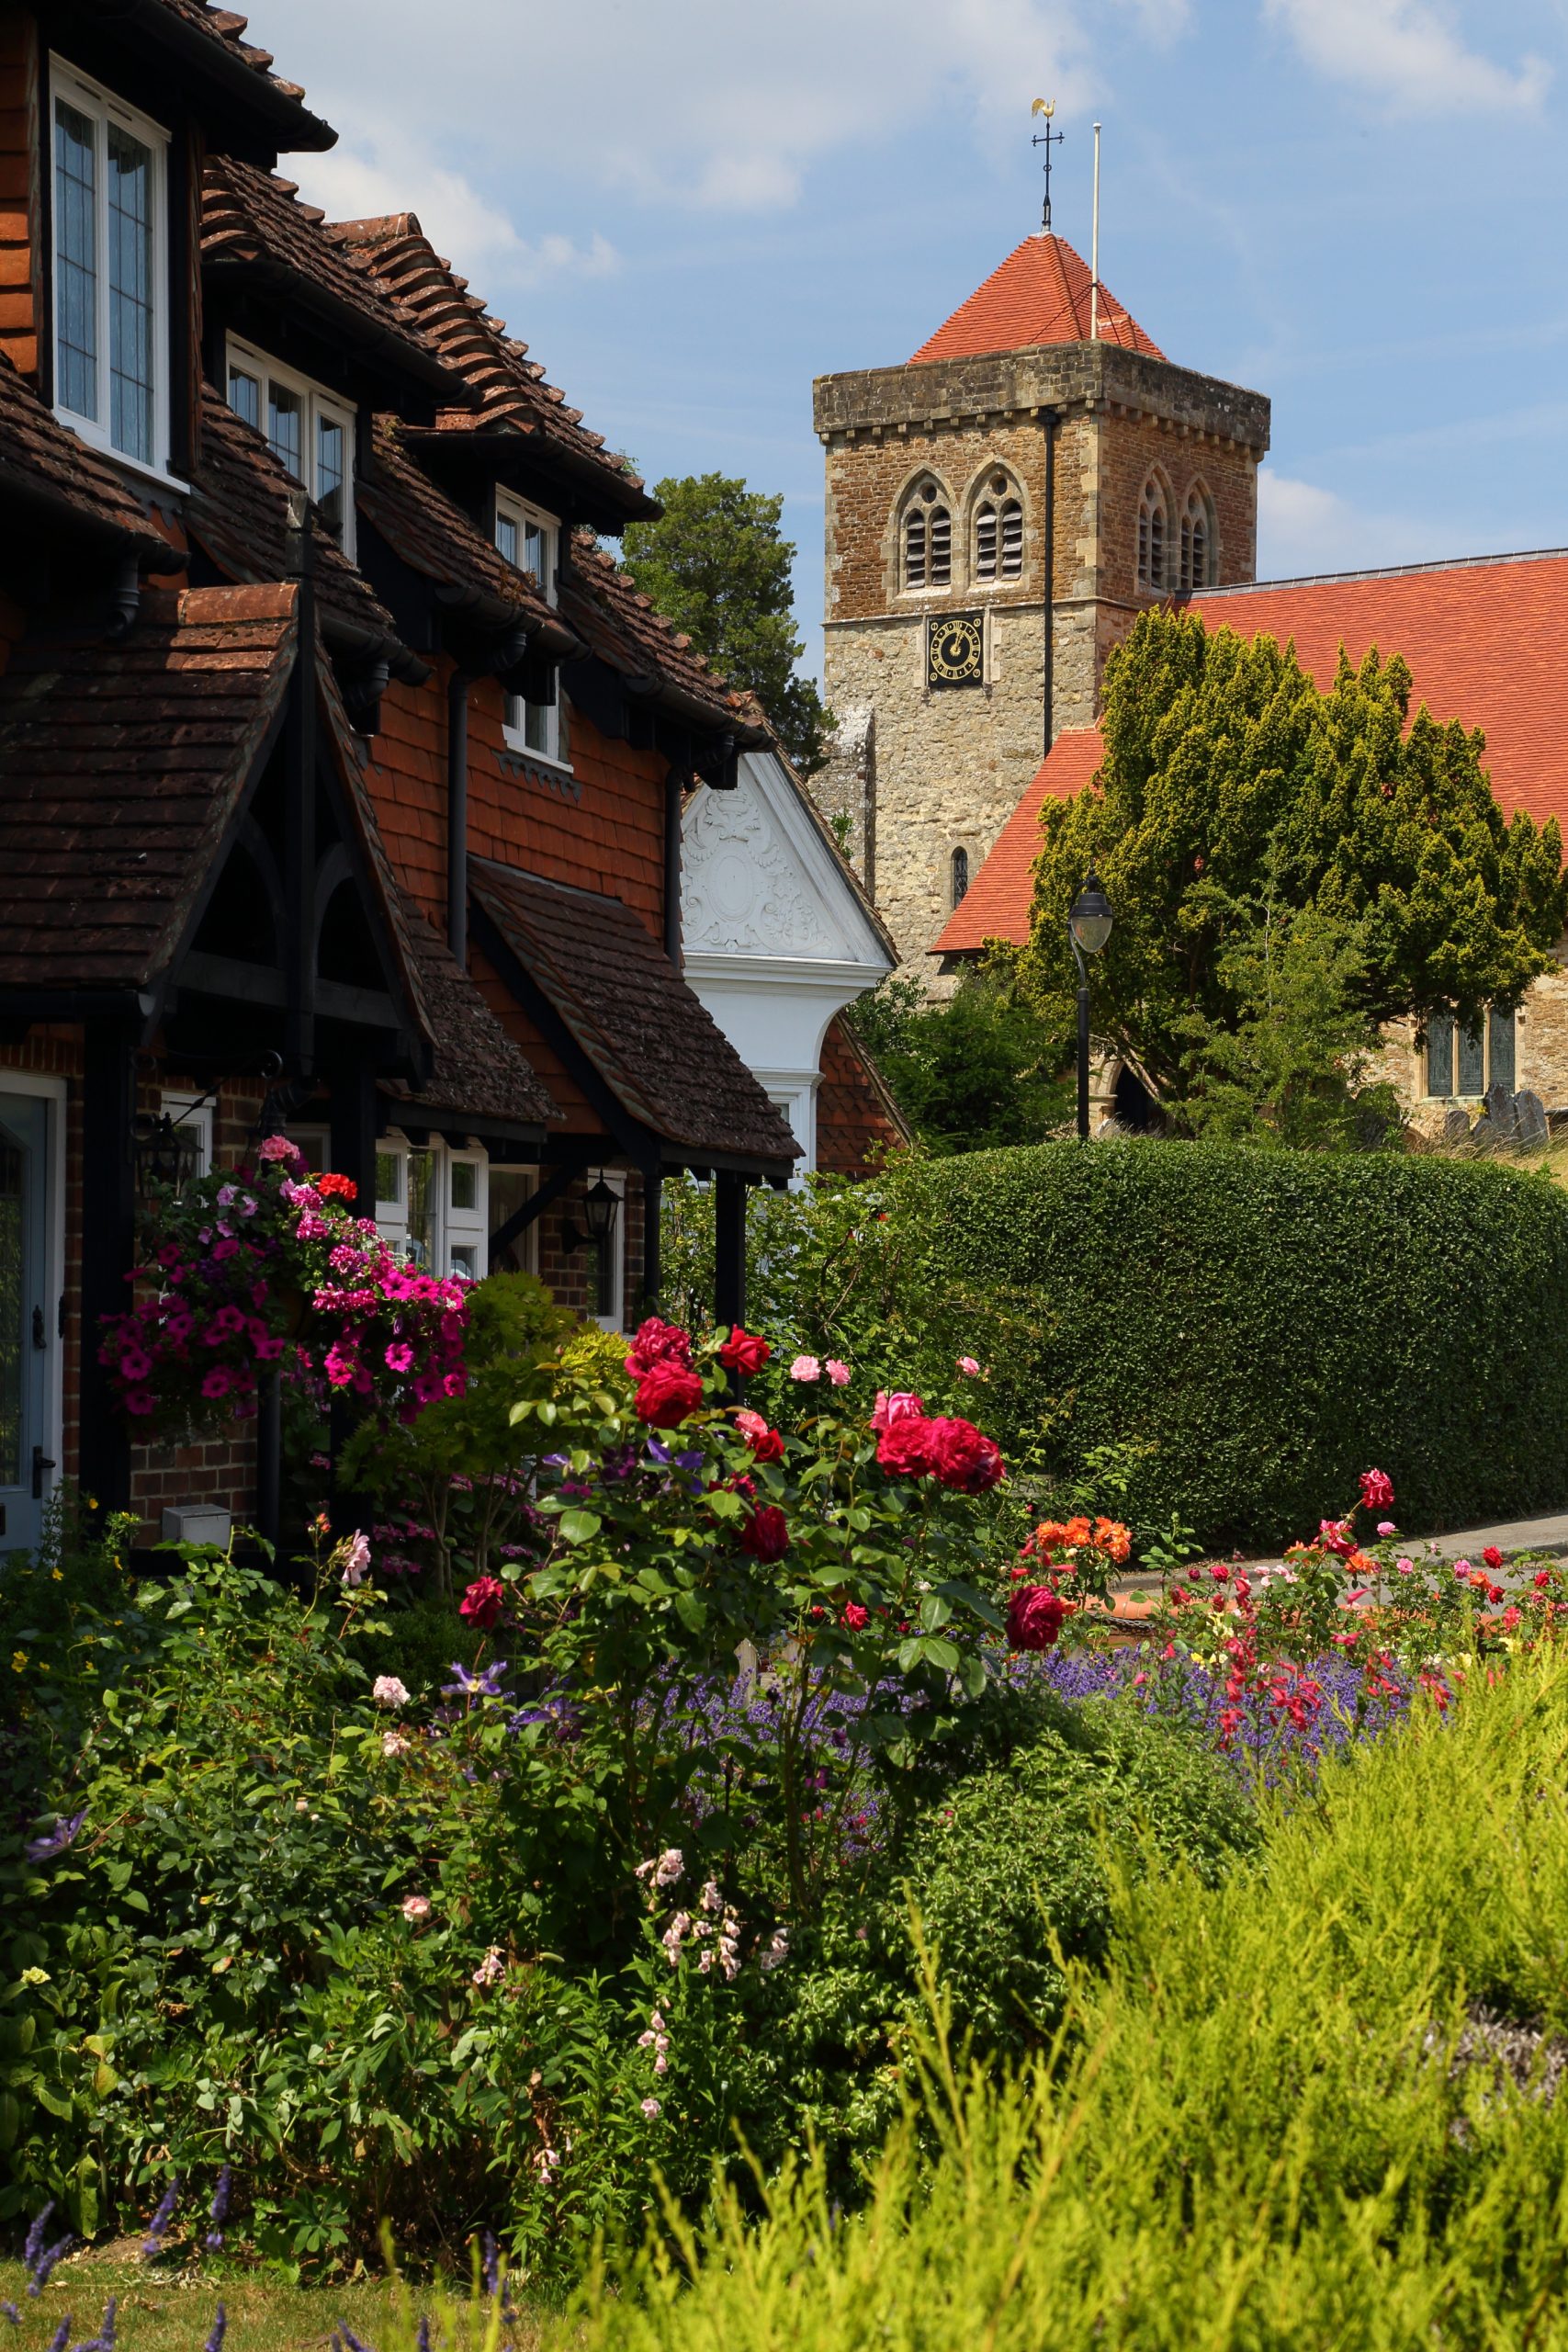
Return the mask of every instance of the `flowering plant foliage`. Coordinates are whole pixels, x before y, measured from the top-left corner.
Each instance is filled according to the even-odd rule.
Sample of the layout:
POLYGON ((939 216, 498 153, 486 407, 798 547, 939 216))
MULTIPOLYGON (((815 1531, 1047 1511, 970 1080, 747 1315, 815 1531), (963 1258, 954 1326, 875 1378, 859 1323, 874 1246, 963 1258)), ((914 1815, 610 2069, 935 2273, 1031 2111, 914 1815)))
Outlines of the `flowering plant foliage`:
POLYGON ((107 1321, 100 1352, 122 1407, 141 1434, 167 1433, 255 1414, 259 1386, 273 1366, 288 1380, 307 1384, 322 1402, 334 1390, 374 1403, 385 1417, 409 1422, 434 1400, 464 1394, 465 1286, 425 1274, 400 1259, 369 1221, 351 1214, 356 1187, 343 1174, 307 1175, 302 1156, 287 1136, 273 1136, 238 1170, 211 1171, 178 1197, 166 1193, 152 1216, 133 1306, 107 1321))
POLYGON ((705 1340, 652 1317, 639 1330, 618 1373, 577 1374, 564 1355, 550 1394, 523 1399, 513 1412, 536 1450, 548 1548, 541 1561, 502 1566, 525 1668, 571 1702, 580 1758, 592 1751, 604 1820, 632 1865, 695 1836, 708 1855, 734 1847, 749 1789, 761 1773, 775 1787, 790 1905, 808 1912, 866 1770, 907 1770, 920 1743, 986 1687, 980 1643, 1003 1628, 982 1570, 987 1526, 976 1500, 1005 1474, 998 1447, 967 1419, 928 1413, 919 1397, 857 1397, 851 1367, 803 1360, 792 1366, 795 1425, 779 1428, 735 1402, 730 1372, 759 1373, 772 1351, 761 1334, 721 1330, 705 1340), (712 1709, 712 1691, 728 1689, 747 1644, 769 1694, 766 1732, 754 1731, 744 1758, 712 1709), (837 1759, 829 1773, 819 1760, 825 1740, 837 1759))

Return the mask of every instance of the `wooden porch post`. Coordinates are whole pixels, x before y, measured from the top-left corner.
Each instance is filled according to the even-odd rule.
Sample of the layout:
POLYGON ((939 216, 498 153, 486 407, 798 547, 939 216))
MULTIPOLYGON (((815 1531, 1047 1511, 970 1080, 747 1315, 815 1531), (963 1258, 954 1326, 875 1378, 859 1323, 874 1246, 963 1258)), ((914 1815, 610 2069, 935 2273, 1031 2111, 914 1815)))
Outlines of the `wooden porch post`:
POLYGON ((735 1325, 744 1320, 746 1302, 746 1216, 747 1189, 745 1178, 734 1171, 719 1170, 716 1178, 716 1245, 715 1317, 718 1324, 735 1325))

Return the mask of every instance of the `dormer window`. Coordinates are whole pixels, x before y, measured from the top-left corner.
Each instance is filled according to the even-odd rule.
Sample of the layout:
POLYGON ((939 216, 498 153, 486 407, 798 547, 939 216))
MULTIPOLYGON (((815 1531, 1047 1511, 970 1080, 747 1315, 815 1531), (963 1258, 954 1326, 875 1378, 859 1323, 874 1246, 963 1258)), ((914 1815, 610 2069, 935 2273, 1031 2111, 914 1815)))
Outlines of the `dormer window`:
POLYGON ((903 585, 908 589, 947 586, 951 582, 952 557, 951 514, 934 481, 928 479, 920 484, 906 515, 903 529, 903 585))
POLYGON ((107 93, 51 59, 53 201, 54 401, 57 413, 85 442, 146 468, 166 469, 168 432, 165 214, 167 133, 107 93))
POLYGON ((255 348, 231 336, 228 346, 228 404, 243 421, 264 435, 279 464, 310 492, 330 530, 351 557, 354 552, 353 460, 355 421, 352 407, 320 384, 277 364, 255 348))
MULTIPOLYGON (((558 597, 558 519, 507 493, 497 492, 494 539, 502 558, 515 569, 531 574, 546 599, 554 605, 558 597)), ((509 695, 505 706, 505 734, 510 748, 555 763, 561 759, 558 695, 545 704, 509 695)))

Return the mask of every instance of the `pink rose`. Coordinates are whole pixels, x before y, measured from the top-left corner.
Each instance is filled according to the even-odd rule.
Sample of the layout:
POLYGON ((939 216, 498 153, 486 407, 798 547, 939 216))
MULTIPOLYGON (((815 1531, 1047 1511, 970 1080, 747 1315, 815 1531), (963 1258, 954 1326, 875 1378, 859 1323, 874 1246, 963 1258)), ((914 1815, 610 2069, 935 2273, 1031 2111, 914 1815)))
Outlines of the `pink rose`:
POLYGON ((878 1390, 870 1425, 874 1431, 884 1431, 896 1422, 906 1418, 924 1419, 925 1410, 921 1397, 911 1392, 887 1392, 878 1390))
POLYGON ((780 1432, 772 1429, 761 1415, 747 1408, 736 1413, 737 1432, 748 1444, 755 1459, 761 1462, 780 1461, 784 1456, 784 1442, 780 1432))
POLYGON ((956 1369, 966 1377, 974 1378, 979 1375, 981 1369, 978 1361, 968 1355, 962 1355, 956 1361, 956 1369))
POLYGON ((403 1917, 412 1925, 430 1917, 432 1907, 429 1899, 420 1894, 411 1894, 403 1898, 400 1907, 403 1917))
POLYGON ((829 1382, 836 1387, 840 1387, 849 1384, 852 1376, 850 1367, 840 1360, 828 1359, 824 1367, 829 1382))
POLYGON ((821 1364, 815 1356, 802 1354, 795 1357, 789 1367, 789 1377, 794 1381, 809 1384, 818 1381, 821 1375, 821 1364))

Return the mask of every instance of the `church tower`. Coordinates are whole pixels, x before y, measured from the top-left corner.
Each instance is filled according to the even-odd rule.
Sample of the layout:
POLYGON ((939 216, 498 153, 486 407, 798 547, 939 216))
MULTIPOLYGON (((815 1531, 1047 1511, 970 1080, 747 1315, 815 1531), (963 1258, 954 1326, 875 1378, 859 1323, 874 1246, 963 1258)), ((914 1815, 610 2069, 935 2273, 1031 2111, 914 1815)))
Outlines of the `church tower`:
POLYGON ((1058 734, 1094 724, 1107 653, 1145 606, 1256 576, 1256 469, 1269 442, 1267 399, 1171 363, 1064 239, 1046 232, 1028 237, 906 364, 818 378, 814 388, 815 426, 826 450, 826 695, 840 724, 835 756, 817 786, 825 811, 843 818, 852 855, 910 970, 930 978, 925 956, 1058 734))

